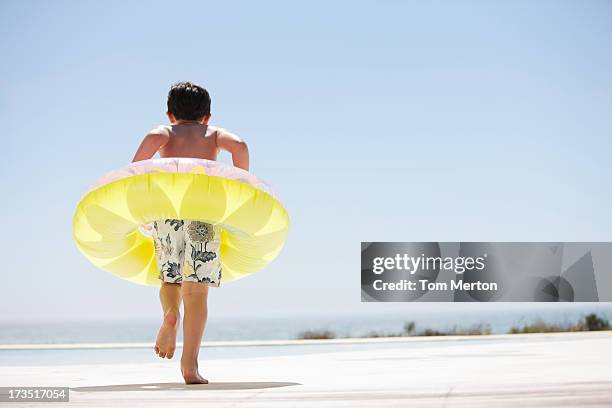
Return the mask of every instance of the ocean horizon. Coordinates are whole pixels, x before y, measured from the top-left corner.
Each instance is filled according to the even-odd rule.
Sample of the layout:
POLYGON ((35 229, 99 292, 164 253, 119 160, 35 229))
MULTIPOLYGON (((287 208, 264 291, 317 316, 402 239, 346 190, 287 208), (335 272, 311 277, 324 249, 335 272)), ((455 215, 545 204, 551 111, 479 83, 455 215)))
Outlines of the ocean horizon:
MULTIPOLYGON (((298 338, 302 332, 310 330, 330 330, 337 338, 366 336, 373 332, 380 334, 401 333, 405 323, 414 322, 417 331, 428 329, 439 330, 464 329, 478 326, 489 329, 492 334, 505 334, 513 327, 540 321, 552 324, 573 324, 590 312, 612 320, 612 304, 606 303, 590 304, 558 303, 554 304, 529 304, 524 308, 511 305, 494 310, 474 308, 470 310, 453 311, 433 310, 419 310, 409 313, 371 313, 359 315, 351 314, 255 316, 210 316, 207 324, 204 341, 289 340, 298 338)), ((154 342, 161 321, 152 317, 147 319, 118 319, 35 321, 0 321, 0 345, 37 344, 118 343, 154 342)), ((179 329, 178 342, 183 340, 179 329)))
MULTIPOLYGON (((493 334, 507 333, 510 328, 538 321, 571 325, 590 312, 612 320, 612 304, 567 304, 546 304, 468 305, 460 308, 428 307, 415 308, 412 313, 371 313, 359 315, 334 314, 320 315, 250 316, 211 316, 207 325, 200 354, 202 361, 233 358, 260 358, 351 350, 377 350, 397 347, 396 343, 365 342, 345 345, 326 342, 305 344, 289 341, 285 344, 270 344, 275 340, 294 340, 305 330, 331 330, 337 338, 366 336, 372 332, 382 335, 400 334, 405 323, 414 322, 417 330, 431 329, 443 331, 455 328, 486 327, 493 334)), ((153 319, 98 320, 85 321, 68 320, 0 322, 0 348, 0 366, 44 366, 102 364, 133 364, 161 362, 152 350, 160 321, 153 319)), ((443 347, 443 343, 430 338, 421 337, 406 340, 402 347, 443 347)), ((179 329, 178 341, 182 343, 182 336, 179 329)), ((485 341, 489 336, 475 336, 485 341)), ((177 353, 181 352, 179 343, 177 353)))

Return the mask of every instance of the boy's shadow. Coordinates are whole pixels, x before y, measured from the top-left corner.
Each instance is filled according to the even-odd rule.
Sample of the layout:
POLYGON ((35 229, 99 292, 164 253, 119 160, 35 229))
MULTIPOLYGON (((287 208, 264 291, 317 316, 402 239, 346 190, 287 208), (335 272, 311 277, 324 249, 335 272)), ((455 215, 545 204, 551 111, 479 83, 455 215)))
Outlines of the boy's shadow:
POLYGON ((187 385, 183 383, 155 383, 133 384, 126 384, 95 386, 71 387, 70 390, 77 392, 102 392, 135 391, 157 391, 180 390, 242 390, 257 389, 274 388, 299 385, 303 384, 292 382, 213 382, 208 384, 201 384, 187 385))

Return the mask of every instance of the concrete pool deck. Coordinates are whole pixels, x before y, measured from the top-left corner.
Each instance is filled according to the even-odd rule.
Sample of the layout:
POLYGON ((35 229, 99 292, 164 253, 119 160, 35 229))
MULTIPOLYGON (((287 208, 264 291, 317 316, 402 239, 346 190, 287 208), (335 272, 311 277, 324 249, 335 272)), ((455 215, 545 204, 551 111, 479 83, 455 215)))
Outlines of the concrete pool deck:
MULTIPOLYGON (((0 367, 0 386, 70 386, 70 407, 271 407, 507 407, 612 406, 612 332, 585 332, 576 333, 479 336, 457 336, 441 338, 411 338, 386 341, 387 347, 355 350, 352 341, 339 342, 339 351, 254 358, 220 359, 201 362, 202 371, 212 383, 208 385, 185 386, 180 382, 178 360, 143 364, 104 364, 0 367)), ((58 406, 46 403, 8 403, 7 406, 58 406)), ((385 339, 370 339, 375 344, 385 339)))

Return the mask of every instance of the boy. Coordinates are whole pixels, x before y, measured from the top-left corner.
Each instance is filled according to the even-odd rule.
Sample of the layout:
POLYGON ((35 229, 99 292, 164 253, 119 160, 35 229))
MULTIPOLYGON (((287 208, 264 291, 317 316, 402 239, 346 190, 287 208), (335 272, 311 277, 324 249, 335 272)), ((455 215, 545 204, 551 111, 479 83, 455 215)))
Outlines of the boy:
MULTIPOLYGON (((154 223, 153 236, 157 263, 162 281, 160 296, 163 313, 163 321, 156 340, 155 351, 159 357, 171 359, 175 352, 177 331, 180 317, 179 310, 182 300, 184 304, 183 338, 184 344, 181 359, 181 371, 186 384, 205 384, 209 382, 198 373, 198 354, 207 317, 208 286, 219 286, 221 278, 221 266, 219 258, 219 228, 203 222, 186 220, 159 220, 154 223), (197 251, 191 242, 206 242, 207 252, 197 251), (184 262, 186 257, 199 265, 194 269, 191 262, 184 262)), ((211 98, 205 88, 189 82, 181 82, 171 86, 167 101, 167 115, 171 125, 157 127, 145 136, 134 157, 133 162, 152 158, 158 152, 161 157, 183 157, 216 160, 220 149, 231 153, 234 166, 249 171, 249 153, 246 143, 238 137, 222 129, 209 126, 211 98)))

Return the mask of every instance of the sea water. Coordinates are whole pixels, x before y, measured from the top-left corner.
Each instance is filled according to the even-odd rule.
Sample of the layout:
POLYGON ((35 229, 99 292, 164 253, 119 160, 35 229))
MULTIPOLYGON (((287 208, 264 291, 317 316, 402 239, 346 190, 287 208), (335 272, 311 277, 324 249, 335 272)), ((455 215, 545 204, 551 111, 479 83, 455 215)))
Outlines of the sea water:
MULTIPOLYGON (((244 340, 285 340, 298 338, 302 332, 309 330, 329 330, 339 337, 356 337, 367 336, 372 332, 383 334, 401 333, 405 323, 414 322, 417 330, 430 329, 445 331, 454 328, 470 328, 478 325, 489 328, 492 334, 507 333, 510 328, 541 320, 547 323, 572 324, 588 313, 595 313, 612 320, 612 303, 584 304, 577 303, 535 304, 531 303, 521 307, 516 304, 484 309, 476 307, 466 308, 461 305, 449 304, 448 308, 420 308, 412 313, 390 314, 367 314, 361 315, 339 314, 295 316, 264 316, 226 317, 210 316, 206 327, 205 340, 221 341, 244 340)), ((154 341, 161 321, 152 319, 141 320, 49 321, 0 322, 0 345, 13 344, 114 343, 147 342, 154 341)), ((182 337, 179 330, 179 342, 182 337)))
MULTIPOLYGON (((612 304, 607 303, 591 304, 568 303, 564 304, 510 304, 484 309, 450 304, 444 308, 420 308, 413 313, 389 314, 302 316, 275 316, 211 317, 206 328, 204 341, 269 340, 289 340, 298 338, 305 330, 330 331, 338 338, 395 335, 402 333, 405 324, 413 322, 417 331, 427 329, 440 330, 465 329, 477 326, 488 329, 494 334, 506 333, 513 327, 519 327, 538 320, 558 324, 574 324, 587 313, 595 313, 612 321, 612 304)), ((0 350, 0 365, 76 364, 157 361, 149 347, 125 348, 117 343, 154 343, 160 322, 152 320, 118 321, 60 321, 0 323, 0 345, 47 344, 64 345, 90 343, 104 343, 113 344, 112 349, 14 350, 0 350)), ((247 347, 204 347, 202 353, 203 358, 265 357, 267 353, 271 355, 322 352, 320 346, 301 346, 247 347)), ((350 347, 382 347, 378 345, 354 345, 350 347)), ((330 351, 343 346, 329 345, 330 351)), ((178 341, 182 341, 180 330, 178 341)))

